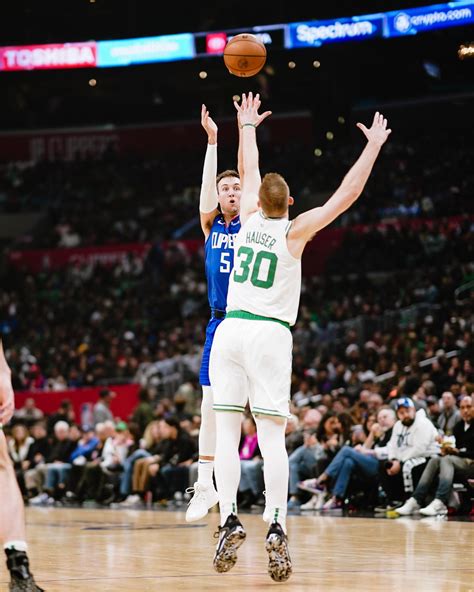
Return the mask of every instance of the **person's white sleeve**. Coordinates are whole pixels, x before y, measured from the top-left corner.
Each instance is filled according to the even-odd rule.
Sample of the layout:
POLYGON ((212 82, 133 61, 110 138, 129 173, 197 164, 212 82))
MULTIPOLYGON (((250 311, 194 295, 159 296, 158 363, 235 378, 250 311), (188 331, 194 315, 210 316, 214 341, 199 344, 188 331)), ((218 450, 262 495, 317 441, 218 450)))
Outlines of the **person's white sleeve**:
POLYGON ((382 446, 378 447, 374 447, 373 451, 374 451, 376 459, 379 460, 387 460, 388 458, 388 446, 382 446))
POLYGON ((204 163, 199 207, 200 213, 209 213, 215 210, 218 205, 218 198, 216 185, 217 169, 217 144, 208 144, 207 147, 204 163))

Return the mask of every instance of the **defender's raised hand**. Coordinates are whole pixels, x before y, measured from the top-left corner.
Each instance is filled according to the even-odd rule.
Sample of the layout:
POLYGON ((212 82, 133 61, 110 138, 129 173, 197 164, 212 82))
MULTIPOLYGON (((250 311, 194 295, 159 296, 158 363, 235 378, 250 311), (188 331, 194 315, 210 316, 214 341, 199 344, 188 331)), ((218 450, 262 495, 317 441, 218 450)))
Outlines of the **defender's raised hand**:
POLYGON ((245 123, 254 125, 257 128, 261 122, 273 113, 270 111, 266 111, 262 114, 259 114, 258 111, 261 105, 260 95, 257 93, 254 98, 252 91, 247 95, 243 92, 242 99, 240 106, 235 100, 234 105, 237 111, 238 121, 241 128, 245 123))
POLYGON ((357 127, 362 130, 368 141, 381 146, 385 143, 392 130, 387 128, 387 120, 380 112, 376 112, 373 120, 372 125, 369 129, 362 123, 357 123, 357 127))

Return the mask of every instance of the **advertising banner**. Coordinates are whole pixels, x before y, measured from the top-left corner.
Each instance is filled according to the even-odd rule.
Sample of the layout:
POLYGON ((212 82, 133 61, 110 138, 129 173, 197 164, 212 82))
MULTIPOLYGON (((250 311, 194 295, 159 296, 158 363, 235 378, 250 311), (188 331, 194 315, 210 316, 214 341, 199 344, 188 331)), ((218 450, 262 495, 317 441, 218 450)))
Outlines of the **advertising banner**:
MULTIPOLYGON (((78 159, 93 159, 98 158, 108 151, 122 155, 130 155, 151 156, 161 154, 165 151, 180 150, 183 145, 190 147, 198 147, 202 145, 202 129, 199 123, 195 121, 129 126, 103 126, 99 127, 37 130, 0 133, 0 162, 19 161, 37 162, 43 160, 50 162, 57 161, 72 161, 78 159)), ((282 116, 274 115, 265 127, 265 132, 270 140, 275 137, 282 142, 296 142, 312 145, 312 120, 309 111, 282 116)), ((233 146, 236 140, 236 127, 233 117, 220 122, 219 132, 221 146, 233 146)))
POLYGON ((96 67, 97 63, 97 54, 95 41, 90 42, 21 46, 0 47, 0 70, 7 71, 29 70, 52 69, 89 68, 96 67))
POLYGON ((285 43, 285 48, 317 47, 329 42, 335 42, 350 41, 381 37, 383 33, 383 14, 377 14, 346 18, 336 19, 321 21, 316 21, 289 23, 285 43))
MULTIPOLYGON (((124 257, 129 255, 144 259, 152 245, 148 242, 143 243, 131 243, 111 245, 87 247, 28 250, 19 250, 11 251, 8 255, 9 262, 16 267, 34 273, 44 270, 54 270, 69 266, 91 264, 114 265, 120 262, 124 257)), ((189 254, 193 254, 204 245, 201 240, 191 239, 192 240, 169 241, 163 241, 163 248, 167 248, 170 244, 175 243, 183 246, 189 254)))
POLYGON ((97 67, 124 66, 146 63, 171 61, 187 59, 191 59, 195 57, 194 35, 187 33, 182 34, 121 40, 101 41, 97 42, 98 50, 97 67))
POLYGON ((406 35, 413 35, 421 32, 425 32, 447 27, 466 25, 474 23, 474 2, 470 1, 468 2, 453 2, 446 4, 440 4, 411 9, 406 9, 386 13, 387 23, 387 27, 386 36, 391 37, 406 35))

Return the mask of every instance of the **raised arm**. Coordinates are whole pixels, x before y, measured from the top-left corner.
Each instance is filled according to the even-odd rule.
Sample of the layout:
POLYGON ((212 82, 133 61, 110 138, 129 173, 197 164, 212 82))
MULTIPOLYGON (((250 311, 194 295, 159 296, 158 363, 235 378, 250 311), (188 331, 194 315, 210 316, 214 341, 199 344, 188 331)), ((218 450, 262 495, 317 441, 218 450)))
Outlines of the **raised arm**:
POLYGON ((245 176, 245 183, 242 187, 242 191, 240 207, 240 218, 243 225, 248 217, 258 209, 258 193, 261 182, 261 177, 259 167, 259 155, 256 137, 256 129, 261 122, 272 113, 267 111, 260 115, 258 111, 261 104, 259 93, 253 97, 252 91, 247 96, 243 93, 242 97, 241 106, 234 100, 234 104, 238 114, 238 118, 241 130, 240 135, 242 154, 242 163, 245 176))
POLYGON ((218 197, 216 184, 217 170, 217 135, 218 129, 216 124, 210 116, 206 107, 203 103, 201 110, 201 124, 208 136, 208 140, 203 170, 199 207, 201 227, 206 240, 209 235, 212 224, 219 212, 218 207, 218 197))
POLYGON ((314 234, 331 223, 354 203, 362 193, 381 148, 391 132, 387 127, 387 121, 382 114, 376 112, 370 130, 361 123, 357 124, 367 138, 368 142, 358 159, 346 175, 339 187, 324 205, 310 210, 299 215, 294 221, 288 235, 288 245, 291 253, 295 256, 300 257, 307 242, 313 238, 314 234))
MULTIPOLYGON (((239 109, 236 105, 237 111, 237 121, 239 132, 238 160, 238 170, 241 186, 243 189, 244 185, 245 172, 243 158, 243 128, 240 119, 240 114, 239 109)), ((256 124, 257 127, 263 120, 271 114, 271 111, 267 111, 260 115, 256 124)), ((260 95, 257 93, 254 99, 254 105, 258 111, 261 105, 260 95)))
POLYGON ((0 427, 8 423, 13 415, 14 411, 14 394, 11 381, 11 371, 6 361, 3 349, 2 341, 0 339, 0 427))

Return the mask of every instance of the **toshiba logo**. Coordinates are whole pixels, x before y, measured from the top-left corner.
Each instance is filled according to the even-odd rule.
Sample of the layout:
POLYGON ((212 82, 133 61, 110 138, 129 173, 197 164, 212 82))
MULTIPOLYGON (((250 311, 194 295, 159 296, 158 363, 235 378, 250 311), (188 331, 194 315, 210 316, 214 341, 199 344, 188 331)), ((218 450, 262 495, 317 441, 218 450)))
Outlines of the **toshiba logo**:
POLYGON ((96 66, 96 55, 95 44, 60 44, 54 45, 11 47, 4 48, 0 51, 2 70, 26 70, 37 69, 60 68, 92 67, 96 66))

